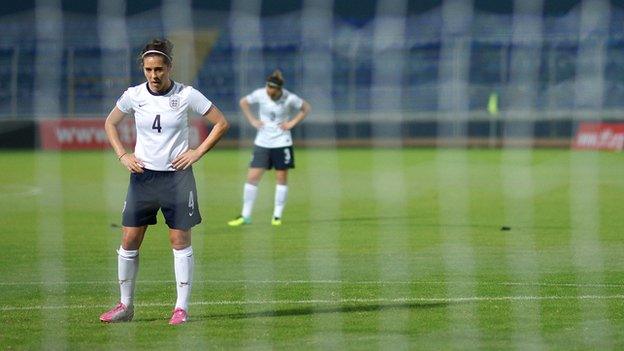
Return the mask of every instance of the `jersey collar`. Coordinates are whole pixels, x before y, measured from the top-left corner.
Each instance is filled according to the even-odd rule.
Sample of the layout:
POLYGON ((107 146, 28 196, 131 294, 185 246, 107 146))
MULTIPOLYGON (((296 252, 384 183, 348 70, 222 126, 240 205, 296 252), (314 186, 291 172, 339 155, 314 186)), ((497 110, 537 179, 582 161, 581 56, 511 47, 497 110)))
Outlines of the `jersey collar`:
POLYGON ((173 88, 175 84, 176 83, 172 80, 171 79, 171 84, 169 88, 165 91, 161 92, 153 92, 149 87, 149 82, 146 82, 145 85, 147 90, 151 95, 158 96, 163 96, 168 94, 173 88))
POLYGON ((284 89, 282 89, 282 95, 277 100, 273 100, 268 94, 265 89, 264 93, 267 96, 269 100, 277 104, 281 103, 286 100, 287 95, 287 91, 284 89))

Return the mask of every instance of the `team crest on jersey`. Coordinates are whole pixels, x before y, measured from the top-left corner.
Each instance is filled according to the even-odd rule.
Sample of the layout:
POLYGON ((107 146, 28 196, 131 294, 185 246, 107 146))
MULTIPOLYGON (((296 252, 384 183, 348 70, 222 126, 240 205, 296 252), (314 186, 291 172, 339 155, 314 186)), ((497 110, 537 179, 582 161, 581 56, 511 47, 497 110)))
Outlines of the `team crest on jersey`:
POLYGON ((176 95, 169 97, 169 106, 174 110, 179 108, 180 106, 180 97, 176 95))

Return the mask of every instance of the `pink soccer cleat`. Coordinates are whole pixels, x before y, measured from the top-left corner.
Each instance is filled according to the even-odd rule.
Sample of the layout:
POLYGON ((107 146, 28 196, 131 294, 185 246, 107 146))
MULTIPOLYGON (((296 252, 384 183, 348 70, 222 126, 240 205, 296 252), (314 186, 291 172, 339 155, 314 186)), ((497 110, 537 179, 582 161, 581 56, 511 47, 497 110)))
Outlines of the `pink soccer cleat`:
POLYGON ((100 316, 100 321, 107 323, 127 322, 133 320, 134 311, 132 306, 129 307, 120 302, 114 307, 100 316))
POLYGON ((170 325, 178 325, 184 323, 188 321, 188 315, 186 311, 184 309, 180 308, 176 308, 173 312, 172 316, 169 322, 170 325))

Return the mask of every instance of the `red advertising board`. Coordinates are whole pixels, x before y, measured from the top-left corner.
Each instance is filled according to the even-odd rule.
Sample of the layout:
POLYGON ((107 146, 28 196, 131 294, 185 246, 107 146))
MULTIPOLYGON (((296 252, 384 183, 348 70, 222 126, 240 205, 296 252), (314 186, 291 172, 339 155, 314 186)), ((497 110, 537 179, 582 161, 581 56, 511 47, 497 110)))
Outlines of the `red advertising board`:
MULTIPOLYGON (((46 150, 97 150, 106 149, 110 147, 104 128, 104 119, 90 118, 82 118, 80 119, 47 119, 38 121, 39 134, 40 138, 40 148, 46 150)), ((133 148, 136 141, 136 132, 133 119, 125 118, 118 127, 119 137, 126 147, 133 148)), ((191 127, 189 133, 189 141, 190 147, 196 147, 207 135, 206 127, 201 119, 197 118, 191 120, 191 127)))
POLYGON ((624 147, 624 123, 612 123, 590 122, 582 122, 579 125, 573 144, 573 149, 586 149, 601 150, 622 151, 624 147))

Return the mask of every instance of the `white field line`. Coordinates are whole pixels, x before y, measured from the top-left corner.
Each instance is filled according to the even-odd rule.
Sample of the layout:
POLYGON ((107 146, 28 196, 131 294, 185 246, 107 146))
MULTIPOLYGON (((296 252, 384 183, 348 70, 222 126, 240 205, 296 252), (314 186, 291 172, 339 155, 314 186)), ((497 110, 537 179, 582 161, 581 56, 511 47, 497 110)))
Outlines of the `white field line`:
POLYGON ((4 186, 0 186, 0 192, 3 196, 2 199, 6 199, 12 201, 13 201, 15 197, 25 197, 38 195, 42 193, 42 189, 40 187, 32 186, 10 185, 6 185, 4 186))
MULTIPOLYGON (((236 306, 253 305, 304 305, 321 304, 334 305, 368 303, 459 303, 482 302, 517 301, 569 300, 624 300, 624 295, 619 294, 615 295, 590 295, 568 296, 485 296, 463 297, 426 297, 404 298, 352 298, 331 300, 327 299, 295 300, 249 300, 245 301, 231 300, 201 301, 191 302, 190 305, 201 306, 217 306, 232 305, 236 306)), ((13 311, 40 310, 79 309, 108 308, 112 305, 70 305, 48 306, 41 305, 23 306, 1 306, 0 311, 4 312, 13 311)), ((171 302, 165 303, 158 302, 154 303, 142 303, 134 305, 137 307, 164 307, 171 306, 171 302)))
MULTIPOLYGON (((486 285, 509 286, 531 286, 554 287, 568 287, 575 288, 579 287, 614 288, 624 287, 624 284, 576 283, 540 282, 506 282, 468 281, 464 282, 452 281, 356 281, 334 280, 242 280, 207 280, 193 281, 193 284, 282 284, 286 285, 291 284, 312 284, 371 285, 426 285, 467 284, 486 285)), ((118 281, 109 280, 104 281, 68 281, 46 282, 41 281, 13 282, 0 282, 0 286, 43 285, 116 285, 118 281)), ((167 284, 174 283, 174 280, 139 280, 136 284, 167 284)))

